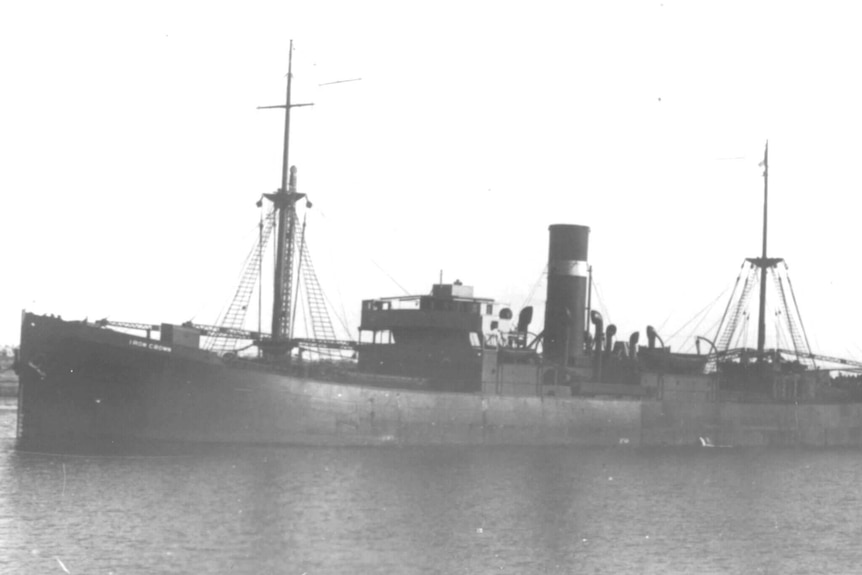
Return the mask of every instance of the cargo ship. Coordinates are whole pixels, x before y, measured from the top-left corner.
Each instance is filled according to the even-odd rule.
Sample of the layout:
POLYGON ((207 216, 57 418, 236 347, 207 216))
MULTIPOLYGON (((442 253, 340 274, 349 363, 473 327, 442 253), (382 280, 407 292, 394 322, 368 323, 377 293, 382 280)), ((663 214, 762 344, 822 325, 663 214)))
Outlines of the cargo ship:
POLYGON ((337 340, 322 311, 324 304, 308 255, 297 206, 311 207, 296 185, 296 168, 287 168, 292 76, 289 65, 285 110, 285 141, 281 184, 276 192, 263 195, 269 206, 258 244, 249 257, 233 302, 216 325, 74 321, 23 311, 17 369, 18 377, 18 445, 105 440, 119 444, 135 441, 350 446, 354 445, 767 446, 862 446, 862 401, 855 392, 832 386, 829 371, 857 371, 862 363, 811 353, 789 284, 779 274, 783 259, 766 257, 768 149, 764 156, 764 223, 762 256, 746 259, 748 274, 729 301, 720 328, 704 353, 672 353, 654 327, 617 340, 617 328, 590 307, 589 227, 571 224, 550 224, 544 328, 533 334, 531 306, 516 313, 459 281, 434 284, 428 293, 363 300, 358 341, 337 340), (275 238, 271 331, 242 329, 269 236, 275 238), (773 277, 785 309, 793 349, 765 349, 764 322, 767 278, 773 277), (733 347, 742 307, 760 285, 758 348, 733 347), (299 282, 305 282, 313 330, 306 338, 294 336, 299 282))

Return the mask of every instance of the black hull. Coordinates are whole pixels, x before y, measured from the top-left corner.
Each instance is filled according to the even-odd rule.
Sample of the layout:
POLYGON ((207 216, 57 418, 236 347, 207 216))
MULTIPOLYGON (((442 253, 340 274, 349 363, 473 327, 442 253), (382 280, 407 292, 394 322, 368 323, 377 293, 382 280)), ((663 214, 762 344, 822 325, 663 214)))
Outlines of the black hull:
POLYGON ((569 397, 527 397, 401 390, 320 381, 225 361, 215 355, 196 349, 166 346, 155 341, 81 323, 25 313, 20 353, 19 438, 22 442, 149 441, 337 445, 580 445, 585 446, 698 445, 702 438, 715 445, 862 445, 862 404, 738 403, 711 401, 569 397))

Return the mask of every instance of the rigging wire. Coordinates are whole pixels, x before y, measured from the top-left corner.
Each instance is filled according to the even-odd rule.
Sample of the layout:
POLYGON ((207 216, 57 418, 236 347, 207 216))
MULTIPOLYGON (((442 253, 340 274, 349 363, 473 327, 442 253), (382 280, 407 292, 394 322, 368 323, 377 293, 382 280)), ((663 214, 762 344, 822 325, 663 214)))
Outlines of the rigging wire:
MULTIPOLYGON (((405 295, 412 295, 411 292, 406 289, 375 260, 365 254, 364 254, 372 264, 373 264, 391 281, 401 290, 403 291, 405 295)), ((328 219, 325 212, 319 208, 315 211, 321 215, 322 219, 327 220, 328 224, 328 219)), ((348 241, 346 245, 352 245, 348 241)))
MULTIPOLYGON (((351 335, 347 319, 347 313, 344 307, 344 301, 337 283, 335 283, 335 289, 339 296, 339 301, 341 309, 340 313, 322 288, 321 291, 330 311, 332 311, 338 321, 349 339, 351 335)), ((319 207, 314 211, 320 215, 323 220, 329 221, 324 211, 319 207)))
MULTIPOLYGON (((263 291, 262 287, 263 275, 263 230, 264 226, 263 219, 263 211, 259 210, 259 217, 258 260, 258 275, 257 280, 258 302, 258 334, 262 334, 262 329, 263 291)), ((262 351, 259 347, 258 352, 262 355, 262 351)))
POLYGON ((807 332, 804 327, 802 317, 800 313, 798 304, 794 289, 791 282, 788 265, 784 261, 785 273, 790 291, 795 310, 796 316, 798 318, 800 329, 804 338, 805 344, 809 353, 811 353, 812 349, 809 342, 807 332))
MULTIPOLYGON (((342 314, 337 313, 332 302, 326 294, 324 290, 321 287, 321 292, 327 304, 332 311, 335 312, 335 316, 338 320, 345 333, 350 337, 350 331, 347 325, 346 314, 343 318, 342 314)), ((344 312, 344 310, 341 311, 344 312)))
POLYGON ((593 289, 596 295, 597 302, 604 319, 605 324, 606 326, 610 325, 612 321, 606 307, 603 299, 600 292, 599 285, 595 275, 593 275, 593 289))
MULTIPOLYGON (((716 347, 721 345, 719 338, 723 335, 720 331, 722 327, 728 328, 724 323, 728 316, 732 304, 734 300, 739 283, 742 277, 747 262, 744 260, 740 267, 740 270, 734 283, 733 291, 728 299, 727 305, 720 321, 716 329, 716 333, 713 337, 716 347)), ((738 320, 739 309, 735 309, 734 314, 731 318, 731 323, 735 325, 738 320)), ((743 287, 739 298, 743 298, 748 283, 748 279, 747 277, 743 287)), ((733 336, 731 332, 728 336, 728 344, 730 343, 729 339, 733 336)))
MULTIPOLYGON (((236 275, 236 279, 231 284, 231 290, 235 291, 237 286, 241 283, 250 261, 255 258, 260 249, 261 238, 260 229, 261 222, 268 220, 274 217, 274 210, 270 210, 262 218, 262 220, 254 224, 254 243, 251 250, 247 254, 236 275)), ((221 299, 222 304, 216 317, 215 325, 220 325, 233 302, 233 297, 225 299, 221 299)), ((209 305, 205 298, 201 303, 196 312, 192 314, 190 320, 192 321, 200 315, 202 309, 209 305)), ((247 237, 252 234, 246 234, 242 237, 247 237)))
POLYGON ((689 334, 689 339, 691 339, 693 335, 696 338, 699 333, 710 333, 708 332, 701 332, 700 329, 701 326, 706 319, 709 314, 704 314, 701 319, 689 334))
POLYGON ((405 295, 413 295, 399 283, 379 264, 373 259, 369 258, 370 261, 399 288, 403 291, 405 295))
MULTIPOLYGON (((295 325, 297 307, 302 307, 303 323, 306 333, 310 333, 310 321, 308 317, 310 311, 304 300, 307 295, 307 291, 299 277, 301 271, 297 270, 297 282, 294 303, 294 317, 290 324, 295 325)), ((261 247, 261 225, 260 221, 254 224, 255 245, 245 258, 238 274, 238 279, 234 284, 242 280, 244 270, 248 267, 250 259, 258 255, 263 261, 263 253, 259 254, 261 247)), ((349 338, 351 332, 342 303, 342 314, 337 313, 331 299, 321 290, 323 296, 330 310, 334 313, 345 333, 349 338)), ((368 259, 401 290, 406 294, 411 295, 403 286, 376 261, 370 258, 368 259)), ((222 300, 223 304, 217 316, 216 324, 220 324, 233 300, 222 300)), ((261 284, 263 279, 263 274, 259 273, 256 284, 256 289, 258 297, 258 308, 261 308, 262 294, 261 284)), ((270 210, 259 220, 271 219, 275 215, 275 210, 270 210)), ((277 263, 277 253, 276 249, 271 250, 273 268, 277 263)), ((306 234, 302 233, 301 250, 304 246, 306 234)), ((193 321, 200 313, 200 309, 192 317, 193 321)), ((320 210, 316 210, 325 219, 326 215, 320 210)), ((204 308, 207 304, 203 302, 200 307, 204 308)), ((301 260, 296 267, 301 268, 301 260)), ((305 226, 305 219, 303 219, 303 229, 305 226)), ((257 309, 259 315, 262 309, 257 309)))
POLYGON ((528 295, 522 304, 520 309, 523 309, 532 302, 535 293, 544 279, 546 278, 547 272, 547 264, 545 264, 540 272, 536 281, 533 285, 528 295))
POLYGON ((667 315, 664 320, 660 323, 656 329, 657 332, 659 333, 663 332, 666 325, 670 320, 673 316, 674 312, 671 310, 667 315))
POLYGON ((307 293, 306 296, 301 299, 301 302, 297 302, 296 307, 302 307, 302 314, 304 329, 307 337, 311 336, 313 332, 309 318, 310 312, 310 307, 307 303, 307 293))
POLYGON ((743 317, 743 328, 739 337, 738 335, 737 342, 741 337, 742 341, 740 347, 746 348, 747 346, 748 333, 750 325, 749 321, 750 317, 749 312, 745 311, 743 317))
POLYGON ((713 331, 718 329, 720 325, 720 319, 719 319, 715 321, 705 330, 707 331, 703 332, 708 334, 713 333, 713 331))
POLYGON ((773 322, 775 342, 775 348, 780 349, 788 348, 792 347, 792 344, 787 346, 785 344, 785 339, 783 336, 783 331, 780 318, 781 314, 780 310, 775 310, 773 317, 773 322))
MULTIPOLYGON (((689 320, 675 332, 667 338, 669 341, 675 338, 683 329, 700 316, 704 314, 699 323, 695 326, 695 330, 699 327, 706 318, 705 312, 711 311, 715 304, 725 295, 732 285, 734 285, 738 282, 739 278, 737 280, 726 285, 720 293, 703 308, 699 311, 689 320)), ((660 325, 657 331, 661 332, 673 315, 672 310, 670 313, 660 325)))
MULTIPOLYGON (((667 338, 668 341, 672 340, 684 329, 692 322, 703 314, 703 316, 698 324, 694 327, 695 331, 702 323, 718 301, 723 298, 730 288, 738 283, 739 277, 735 281, 727 284, 718 295, 692 317, 675 332, 667 338)), ((670 313, 660 325, 657 331, 661 332, 673 315, 673 310, 670 313)))
MULTIPOLYGON (((301 276, 303 267, 302 262, 304 256, 305 244, 305 234, 307 211, 303 217, 299 253, 297 260, 295 276, 294 276, 296 284, 293 315, 290 326, 290 337, 292 338, 293 332, 293 328, 296 315, 296 308, 299 307, 300 299, 300 287, 302 284, 303 279, 301 276)), ((295 244, 295 238, 291 238, 291 242, 295 244)), ((308 333, 307 325, 306 327, 306 333, 308 333)), ((292 269, 290 273, 294 273, 292 269)))
POLYGON ((709 312, 711 312, 717 302, 724 297, 724 296, 729 289, 731 284, 728 284, 720 293, 703 308, 684 324, 675 332, 668 337, 668 341, 672 340, 683 330, 696 319, 700 316, 700 320, 694 329, 697 330, 706 318, 709 312))

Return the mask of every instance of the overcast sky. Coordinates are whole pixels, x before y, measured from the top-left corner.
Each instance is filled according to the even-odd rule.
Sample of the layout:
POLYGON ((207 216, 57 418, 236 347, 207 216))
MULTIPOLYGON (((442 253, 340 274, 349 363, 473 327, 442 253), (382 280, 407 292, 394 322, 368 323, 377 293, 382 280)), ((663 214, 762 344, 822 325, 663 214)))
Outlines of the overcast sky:
MULTIPOLYGON (((765 140, 770 139, 770 255, 786 258, 810 341, 817 352, 861 359, 858 246, 862 107, 860 13, 853 3, 760 2, 390 2, 96 3, 84 2, 5 2, 0 9, 0 137, 4 264, 0 318, 0 343, 17 343, 21 309, 75 318, 212 323, 232 295, 242 261, 255 240, 258 197, 279 187, 281 169, 282 112, 255 108, 283 102, 289 40, 294 39, 294 102, 315 102, 315 107, 294 109, 290 159, 315 207, 308 213, 309 241, 323 289, 355 331, 360 299, 428 291, 439 275, 475 286, 476 294, 521 305, 543 305, 548 224, 573 223, 591 226, 590 253, 603 310, 625 335, 652 323, 668 337, 711 303, 719 316, 743 258, 760 255, 763 180, 760 167, 765 140), (360 81, 319 87, 326 82, 359 77, 360 81)), ((671 344, 690 348, 693 327, 712 337, 713 319, 680 330, 671 344)))

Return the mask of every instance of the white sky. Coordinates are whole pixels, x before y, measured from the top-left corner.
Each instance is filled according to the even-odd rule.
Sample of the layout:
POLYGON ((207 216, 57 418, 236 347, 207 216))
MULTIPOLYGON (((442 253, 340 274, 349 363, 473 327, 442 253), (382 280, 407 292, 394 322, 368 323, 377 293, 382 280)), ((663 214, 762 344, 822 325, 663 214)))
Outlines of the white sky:
MULTIPOLYGON (((239 267, 254 238, 259 194, 278 188, 281 166, 282 113, 254 108, 283 102, 289 39, 295 39, 294 102, 314 101, 315 107, 294 110, 290 162, 298 166, 299 186, 316 204, 309 217, 311 251, 325 290, 356 324, 360 299, 403 293, 381 270, 412 292, 425 293, 440 274, 475 286, 477 295, 501 299, 520 309, 546 264, 548 224, 575 223, 592 227, 590 254, 605 310, 624 336, 651 323, 669 336, 734 282, 743 258, 760 253, 762 144, 770 140, 770 255, 786 257, 811 343, 818 352, 862 359, 859 267, 856 260, 860 199, 860 59, 859 9, 852 3, 665 2, 362 2, 182 3, 4 2, 0 8, 0 187, 2 191, 4 267, 0 305, 0 343, 16 343, 21 310, 128 321, 210 323, 231 297, 239 267), (363 81, 318 88, 319 83, 356 77, 363 81)), ((542 305, 544 285, 531 303, 542 305)))

